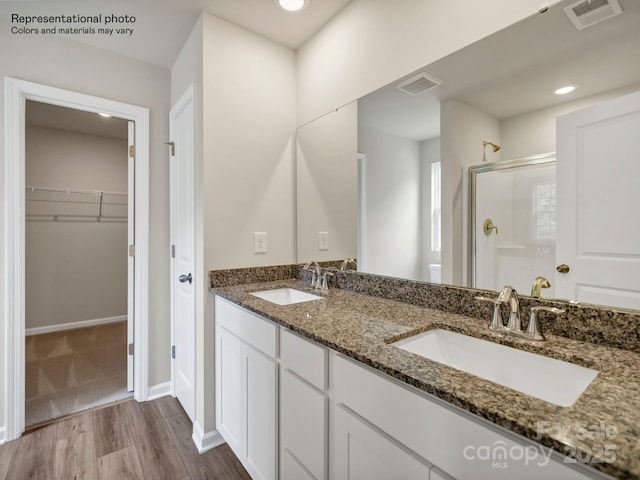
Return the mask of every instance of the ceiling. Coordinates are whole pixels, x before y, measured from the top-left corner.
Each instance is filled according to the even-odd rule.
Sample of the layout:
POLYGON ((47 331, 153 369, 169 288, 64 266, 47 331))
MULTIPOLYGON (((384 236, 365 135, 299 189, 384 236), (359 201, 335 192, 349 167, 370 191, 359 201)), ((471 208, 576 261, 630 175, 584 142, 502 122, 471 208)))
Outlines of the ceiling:
POLYGON ((77 41, 167 68, 171 67, 192 30, 201 12, 205 11, 295 50, 345 7, 352 0, 311 0, 307 8, 297 13, 286 12, 277 6, 274 0, 34 0, 2 1, 0 3, 0 17, 10 22, 12 14, 27 15, 111 15, 135 17, 135 23, 123 24, 134 29, 133 36, 109 35, 74 35, 68 37, 77 41))
POLYGON ((84 134, 127 140, 128 136, 128 123, 126 120, 113 117, 103 117, 98 114, 39 102, 33 101, 27 101, 25 119, 27 126, 36 126, 71 131, 84 134))
POLYGON ((527 112, 580 99, 600 93, 640 83, 640 0, 619 0, 625 13, 578 32, 562 9, 574 0, 554 5, 545 13, 535 15, 486 38, 421 69, 444 82, 441 86, 417 96, 411 96, 400 91, 395 87, 402 79, 359 100, 359 120, 363 125, 407 138, 422 140, 439 135, 439 102, 455 98, 498 119, 504 119, 527 112), (568 95, 558 96, 553 94, 554 89, 567 84, 578 84, 576 91, 568 95))

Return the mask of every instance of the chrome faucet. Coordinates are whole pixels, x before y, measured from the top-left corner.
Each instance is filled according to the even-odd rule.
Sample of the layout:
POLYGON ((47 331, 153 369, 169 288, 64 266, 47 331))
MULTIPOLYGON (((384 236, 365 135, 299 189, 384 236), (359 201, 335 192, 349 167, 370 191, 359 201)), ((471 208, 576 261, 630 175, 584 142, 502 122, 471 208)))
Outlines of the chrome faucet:
POLYGON ((316 287, 321 287, 321 270, 319 265, 316 261, 311 261, 304 265, 303 270, 310 271, 312 272, 311 286, 316 287))
POLYGON ((506 285, 500 292, 496 300, 497 304, 509 304, 510 313, 507 326, 507 330, 514 333, 522 333, 519 299, 517 292, 512 286, 506 285))
POLYGON ((547 288, 551 287, 550 282, 546 278, 542 276, 538 276, 534 281, 531 288, 531 296, 537 298, 541 298, 541 288, 547 288))
POLYGON ((357 270, 357 261, 354 259, 348 257, 344 259, 340 268, 341 271, 345 271, 349 269, 348 268, 349 264, 353 264, 354 268, 353 270, 357 270))
POLYGON ((539 306, 535 306, 531 308, 531 313, 526 333, 522 329, 519 298, 516 291, 512 286, 506 285, 498 294, 495 299, 488 297, 481 296, 475 297, 476 300, 494 303, 494 309, 492 321, 489 327, 491 331, 502 332, 506 335, 513 335, 536 341, 544 340, 541 330, 537 312, 543 311, 550 312, 557 315, 564 313, 564 310, 553 307, 539 306), (501 305, 509 305, 509 319, 505 328, 503 317, 502 319, 501 305))

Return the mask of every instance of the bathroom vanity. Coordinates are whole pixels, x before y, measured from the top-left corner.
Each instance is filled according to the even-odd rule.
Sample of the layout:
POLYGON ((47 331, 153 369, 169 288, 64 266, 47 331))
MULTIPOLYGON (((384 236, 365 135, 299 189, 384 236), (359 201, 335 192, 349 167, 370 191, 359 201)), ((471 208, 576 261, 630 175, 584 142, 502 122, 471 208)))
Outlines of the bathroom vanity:
POLYGON ((336 288, 326 291, 312 289, 307 281, 294 279, 214 288, 216 317, 216 406, 217 428, 254 479, 387 479, 391 478, 456 479, 537 479, 640 478, 640 447, 638 443, 640 376, 634 367, 640 359, 639 353, 550 334, 543 343, 505 337, 487 329, 489 318, 482 319, 336 288), (399 348, 392 343, 432 329, 447 330, 578 365, 599 372, 572 404, 559 406, 399 348), (280 305, 252 293, 290 288, 322 298, 280 305))

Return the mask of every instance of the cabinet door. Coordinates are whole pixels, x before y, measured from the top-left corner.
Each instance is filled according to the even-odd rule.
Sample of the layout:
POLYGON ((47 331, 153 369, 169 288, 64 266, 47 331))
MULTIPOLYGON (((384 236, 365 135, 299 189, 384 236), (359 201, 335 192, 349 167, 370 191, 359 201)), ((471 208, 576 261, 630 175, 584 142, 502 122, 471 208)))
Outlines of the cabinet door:
POLYGON ((419 460, 416 456, 372 425, 366 423, 339 404, 335 413, 335 439, 333 451, 335 471, 333 477, 346 480, 411 480, 415 479, 428 480, 430 464, 419 460))
MULTIPOLYGON (((326 480, 327 465, 328 421, 328 400, 326 396, 312 387, 288 370, 283 370, 281 377, 281 428, 280 435, 283 464, 287 461, 296 461, 303 466, 317 480, 326 480), (292 457, 285 460, 285 455, 292 457)), ((286 472, 283 467, 281 474, 281 480, 298 480, 300 473, 293 467, 286 472)))
POLYGON ((242 426, 243 422, 242 407, 243 394, 242 389, 242 363, 243 358, 242 341, 222 327, 216 329, 216 424, 217 429, 239 459, 243 457, 242 444, 242 426))
POLYGON ((278 422, 277 371, 277 362, 248 345, 243 344, 245 390, 244 403, 246 440, 245 445, 245 466, 254 480, 275 480, 277 476, 277 426, 278 422))

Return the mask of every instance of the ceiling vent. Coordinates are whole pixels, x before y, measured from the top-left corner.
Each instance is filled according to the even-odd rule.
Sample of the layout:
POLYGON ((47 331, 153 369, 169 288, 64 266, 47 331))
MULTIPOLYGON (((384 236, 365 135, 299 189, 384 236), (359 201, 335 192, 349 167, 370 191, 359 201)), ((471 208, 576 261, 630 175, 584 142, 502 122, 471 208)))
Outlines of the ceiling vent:
POLYGON ((396 86, 400 90, 411 95, 418 95, 437 87, 442 83, 441 81, 424 73, 420 73, 404 81, 396 86))
POLYGON ((618 0, 582 0, 564 8, 564 11, 578 30, 581 30, 618 15, 622 13, 622 9, 618 0))

